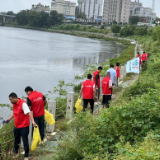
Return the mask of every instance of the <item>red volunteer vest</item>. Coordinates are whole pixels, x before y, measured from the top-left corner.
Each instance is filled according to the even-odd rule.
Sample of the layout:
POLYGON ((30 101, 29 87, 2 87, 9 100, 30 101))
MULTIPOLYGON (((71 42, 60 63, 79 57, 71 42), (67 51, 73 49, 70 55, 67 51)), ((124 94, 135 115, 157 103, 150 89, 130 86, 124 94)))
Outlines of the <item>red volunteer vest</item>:
POLYGON ((44 114, 44 107, 43 94, 39 92, 35 91, 31 92, 31 94, 27 97, 30 99, 31 103, 31 111, 33 111, 33 117, 37 117, 45 115, 44 114))
POLYGON ((146 54, 144 52, 142 55, 142 61, 146 61, 146 54))
POLYGON ((29 114, 25 115, 23 109, 22 108, 22 104, 27 102, 23 101, 25 100, 19 99, 20 100, 16 103, 18 104, 13 104, 13 112, 15 121, 14 124, 15 122, 15 127, 18 128, 24 128, 30 125, 29 115, 27 115, 29 114))
POLYGON ((93 99, 94 97, 93 88, 94 84, 95 83, 90 80, 87 80, 82 83, 83 89, 83 99, 93 99))
POLYGON ((118 65, 116 68, 117 78, 121 77, 120 76, 120 69, 118 65))
POLYGON ((112 94, 112 90, 113 89, 109 88, 109 84, 110 78, 109 77, 105 77, 102 81, 102 89, 103 95, 111 95, 112 94))
MULTIPOLYGON (((93 81, 96 86, 96 75, 98 74, 99 75, 99 72, 97 71, 95 71, 93 75, 93 81)), ((100 85, 100 77, 99 77, 97 86, 99 89, 100 85)))

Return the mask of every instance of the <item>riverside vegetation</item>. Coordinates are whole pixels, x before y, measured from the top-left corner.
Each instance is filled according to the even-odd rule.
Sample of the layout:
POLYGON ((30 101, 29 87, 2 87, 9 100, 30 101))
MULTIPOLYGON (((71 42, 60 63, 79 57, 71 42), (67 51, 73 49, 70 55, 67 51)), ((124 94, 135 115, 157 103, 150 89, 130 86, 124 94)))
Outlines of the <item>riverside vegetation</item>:
MULTIPOLYGON (((141 37, 136 33, 136 29, 130 35, 126 28, 127 33, 122 36, 131 36, 135 35, 133 38, 137 39, 143 46, 144 51, 154 53, 151 56, 149 61, 144 68, 140 76, 138 81, 133 84, 132 86, 127 88, 116 102, 116 106, 112 103, 112 107, 106 110, 103 110, 98 117, 93 117, 88 113, 85 117, 82 112, 82 114, 76 114, 75 119, 68 127, 68 134, 59 143, 59 145, 56 151, 56 160, 73 160, 77 159, 78 160, 82 159, 86 160, 113 159, 119 159, 123 160, 130 159, 136 160, 137 159, 156 159, 159 155, 158 150, 153 150, 159 143, 159 134, 158 136, 159 128, 159 99, 158 95, 159 93, 158 89, 159 85, 159 75, 158 71, 159 67, 159 53, 160 49, 159 45, 160 43, 159 26, 152 30, 151 29, 147 30, 146 35, 141 37), (135 155, 135 149, 137 150, 135 155), (149 153, 146 151, 150 151, 149 153)), ((127 48, 119 58, 110 60, 110 62, 115 64, 118 60, 122 64, 126 63, 129 60, 134 56, 134 45, 128 45, 128 42, 122 40, 118 40, 114 38, 110 38, 101 36, 93 35, 92 39, 93 38, 97 38, 105 40, 111 40, 127 44, 127 48)), ((95 69, 94 66, 86 66, 84 75, 74 78, 83 79, 88 70, 90 72, 95 69)), ((102 64, 107 71, 109 62, 105 62, 107 63, 102 64)), ((75 87, 77 90, 80 86, 80 85, 75 87)), ((62 93, 64 93, 62 89, 62 93)), ((58 101, 62 102, 61 100, 58 101)))
POLYGON ((76 114, 74 119, 69 126, 70 130, 63 140, 60 141, 56 151, 56 160, 103 160, 135 160, 139 159, 144 160, 160 160, 160 154, 159 150, 160 146, 159 140, 160 142, 160 96, 159 98, 160 90, 160 75, 159 71, 160 65, 160 31, 160 25, 151 31, 152 35, 149 34, 142 37, 134 36, 142 46, 142 48, 147 52, 152 53, 149 60, 146 64, 139 77, 138 81, 134 82, 134 84, 126 89, 116 101, 116 106, 113 102, 110 108, 102 110, 97 118, 88 113, 84 117, 84 113, 76 114))

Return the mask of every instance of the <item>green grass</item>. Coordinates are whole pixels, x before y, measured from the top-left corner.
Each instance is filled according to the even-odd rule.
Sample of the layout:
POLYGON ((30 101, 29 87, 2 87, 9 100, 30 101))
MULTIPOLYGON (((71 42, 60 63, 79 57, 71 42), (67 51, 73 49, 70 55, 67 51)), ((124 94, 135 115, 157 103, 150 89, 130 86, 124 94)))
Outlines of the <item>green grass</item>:
POLYGON ((126 62, 134 58, 135 45, 129 45, 118 58, 114 58, 110 60, 110 64, 116 65, 117 62, 119 62, 122 67, 125 63, 126 65, 126 62))

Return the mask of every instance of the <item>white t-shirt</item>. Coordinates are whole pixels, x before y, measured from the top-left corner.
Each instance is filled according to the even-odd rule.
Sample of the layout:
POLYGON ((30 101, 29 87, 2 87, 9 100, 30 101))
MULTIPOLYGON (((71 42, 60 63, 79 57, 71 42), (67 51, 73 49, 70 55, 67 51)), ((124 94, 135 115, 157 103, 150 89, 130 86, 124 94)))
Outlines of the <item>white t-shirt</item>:
POLYGON ((27 104, 25 103, 22 104, 22 108, 23 110, 25 115, 29 113, 30 111, 30 110, 27 104))
POLYGON ((117 76, 116 72, 113 68, 109 68, 111 69, 108 69, 106 73, 109 72, 110 72, 110 78, 112 81, 112 83, 115 83, 115 77, 117 76))

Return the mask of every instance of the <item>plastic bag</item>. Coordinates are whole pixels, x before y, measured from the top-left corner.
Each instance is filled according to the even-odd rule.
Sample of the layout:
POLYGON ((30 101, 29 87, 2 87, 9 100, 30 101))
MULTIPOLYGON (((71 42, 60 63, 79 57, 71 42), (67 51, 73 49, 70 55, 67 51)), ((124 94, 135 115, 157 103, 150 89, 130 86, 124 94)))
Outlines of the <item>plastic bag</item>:
POLYGON ((45 111, 45 119, 48 124, 53 125, 55 124, 55 121, 53 117, 53 114, 49 113, 46 109, 45 111))
POLYGON ((38 126, 35 126, 34 129, 32 142, 31 149, 31 151, 34 151, 39 143, 41 143, 41 139, 38 126))
POLYGON ((81 106, 82 99, 78 99, 75 105, 76 111, 78 113, 82 111, 83 109, 82 104, 81 106))

